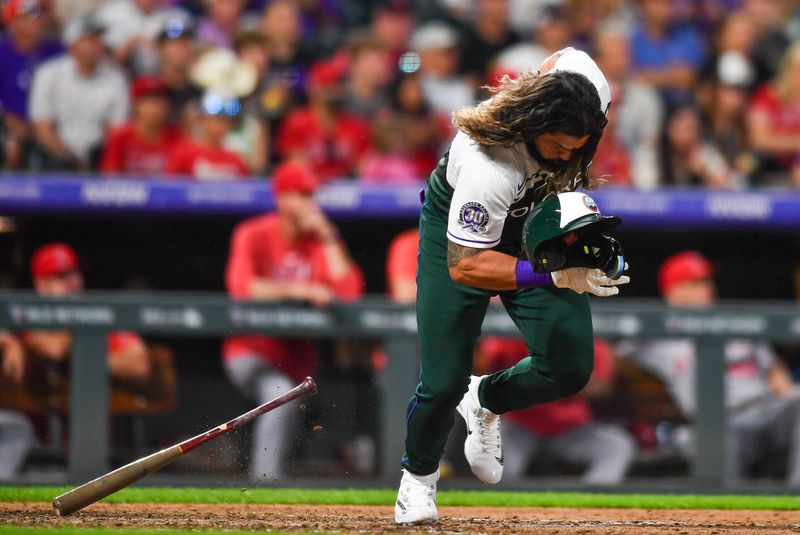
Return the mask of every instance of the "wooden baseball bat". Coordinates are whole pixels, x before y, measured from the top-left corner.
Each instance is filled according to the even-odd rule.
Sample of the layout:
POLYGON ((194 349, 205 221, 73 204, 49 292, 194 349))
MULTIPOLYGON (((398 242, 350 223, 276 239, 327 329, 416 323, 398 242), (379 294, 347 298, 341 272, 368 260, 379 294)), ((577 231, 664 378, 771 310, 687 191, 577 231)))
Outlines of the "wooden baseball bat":
POLYGON ((315 382, 311 377, 307 377, 304 381, 286 393, 251 410, 225 423, 196 436, 125 465, 56 497, 52 503, 59 516, 66 516, 87 506, 129 485, 169 464, 190 451, 233 429, 243 426, 259 416, 306 394, 314 394, 318 391, 315 382))

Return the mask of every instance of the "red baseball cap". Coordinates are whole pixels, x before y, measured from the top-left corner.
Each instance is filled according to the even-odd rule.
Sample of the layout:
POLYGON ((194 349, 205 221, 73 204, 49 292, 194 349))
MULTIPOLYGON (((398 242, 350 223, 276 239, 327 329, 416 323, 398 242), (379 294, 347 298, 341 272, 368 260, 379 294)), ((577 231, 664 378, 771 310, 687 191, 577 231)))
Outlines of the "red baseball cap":
POLYGON ((55 242, 44 245, 35 252, 31 260, 31 270, 32 278, 36 279, 58 275, 70 271, 76 270, 80 267, 77 255, 72 247, 64 243, 55 242))
POLYGON ((2 14, 3 16, 3 23, 8 26, 15 19, 20 16, 32 16, 37 17, 41 15, 45 6, 38 0, 7 0, 3 6, 2 14))
POLYGON ((496 88, 500 86, 505 76, 507 76, 512 80, 518 79, 521 74, 517 71, 508 67, 498 66, 488 72, 486 79, 486 85, 492 88, 496 88))
POLYGON ((311 193, 315 192, 319 185, 319 181, 316 175, 308 166, 295 162, 286 162, 277 166, 273 174, 273 191, 277 195, 289 192, 294 192, 311 193))
POLYGON ((308 74, 308 84, 309 88, 320 89, 330 88, 341 82, 346 74, 348 67, 348 60, 345 55, 341 54, 327 60, 321 60, 314 63, 310 68, 308 74))
POLYGON ((661 264, 658 274, 658 282, 660 293, 664 296, 676 285, 684 282, 697 281, 713 277, 714 269, 711 263, 701 254, 695 251, 684 251, 671 256, 661 264))
POLYGON ((135 79, 132 85, 132 98, 134 101, 145 95, 159 95, 166 96, 168 91, 166 84, 158 76, 140 76, 135 79))

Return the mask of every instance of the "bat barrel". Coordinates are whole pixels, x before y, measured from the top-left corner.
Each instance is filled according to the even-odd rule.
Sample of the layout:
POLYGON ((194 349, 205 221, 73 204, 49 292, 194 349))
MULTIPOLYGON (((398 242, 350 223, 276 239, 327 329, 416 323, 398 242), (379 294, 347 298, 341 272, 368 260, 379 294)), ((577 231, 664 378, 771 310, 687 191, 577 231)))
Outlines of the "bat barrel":
POLYGON ((183 455, 182 449, 177 445, 165 449, 143 458, 135 461, 97 478, 55 498, 52 503, 59 516, 66 516, 87 506, 137 481, 143 477, 156 471, 183 455))
POLYGON ((156 471, 197 447, 224 433, 248 423, 260 415, 306 394, 316 394, 317 387, 312 377, 307 377, 303 382, 284 394, 234 419, 197 436, 143 458, 137 460, 82 485, 55 498, 52 503, 59 516, 66 516, 115 492, 156 471))

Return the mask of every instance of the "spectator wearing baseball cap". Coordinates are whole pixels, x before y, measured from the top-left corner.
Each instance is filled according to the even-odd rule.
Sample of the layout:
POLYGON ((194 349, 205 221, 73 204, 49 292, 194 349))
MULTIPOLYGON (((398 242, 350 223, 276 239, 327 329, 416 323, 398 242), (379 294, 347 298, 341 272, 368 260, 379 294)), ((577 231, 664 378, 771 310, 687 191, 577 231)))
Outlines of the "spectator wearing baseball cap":
POLYGON ((89 15, 81 15, 69 21, 63 32, 63 42, 68 48, 68 53, 41 65, 35 72, 29 104, 29 111, 36 139, 43 151, 42 170, 86 170, 96 168, 103 142, 108 128, 122 123, 126 120, 129 109, 128 84, 125 77, 115 64, 106 58, 102 36, 103 28, 89 15))
POLYGON ((225 138, 233 128, 242 111, 242 104, 238 98, 213 91, 205 91, 200 103, 198 126, 199 131, 196 138, 186 140, 175 147, 170 156, 167 166, 167 173, 202 180, 233 180, 247 177, 250 173, 249 167, 242 157, 225 146, 225 138))
POLYGON ((0 39, 0 108, 3 112, 3 122, 8 135, 2 148, 4 157, 0 158, 5 161, 10 168, 23 168, 30 149, 31 129, 28 119, 27 103, 34 71, 41 63, 61 53, 63 49, 59 42, 46 39, 45 30, 49 20, 49 14, 46 4, 39 0, 7 0, 2 9, 2 19, 6 32, 0 39))
MULTIPOLYGON (((364 292, 364 279, 361 271, 351 258, 334 225, 323 213, 313 196, 319 184, 318 178, 311 168, 302 163, 286 162, 276 166, 273 177, 273 189, 277 212, 246 219, 236 227, 231 238, 231 247, 226 270, 226 288, 233 299, 268 301, 294 301, 323 307, 334 301, 358 299, 364 292)), ((317 345, 306 340, 282 339, 257 335, 229 337, 223 345, 224 367, 232 383, 244 393, 261 403, 290 388, 297 381, 314 372, 318 350, 317 345)), ((255 481, 271 481, 284 475, 291 428, 295 423, 290 411, 283 407, 260 418, 254 427, 250 475, 255 481)))
POLYGON ((194 64, 198 50, 194 21, 185 21, 181 19, 168 19, 161 28, 156 40, 156 47, 158 54, 158 67, 157 74, 167 87, 168 96, 170 103, 170 122, 185 127, 188 131, 193 113, 193 105, 202 97, 202 90, 189 78, 190 66, 194 64))
POLYGON ((107 30, 103 36, 106 46, 111 50, 118 62, 127 66, 134 75, 151 74, 157 70, 158 56, 155 44, 166 24, 174 24, 178 22, 183 25, 192 25, 193 21, 191 14, 179 8, 168 6, 161 0, 113 0, 106 3, 96 11, 95 19, 107 30))
POLYGON ((419 57, 420 63, 419 72, 425 98, 433 111, 448 115, 457 109, 472 105, 476 97, 475 83, 458 73, 459 61, 458 48, 459 36, 455 29, 442 22, 428 22, 416 29, 412 34, 410 40, 410 47, 419 57))
POLYGON ((345 95, 344 82, 349 62, 344 54, 332 58, 314 63, 309 71, 307 91, 309 105, 289 111, 279 126, 276 138, 276 152, 281 158, 307 161, 322 180, 353 177, 361 159, 371 148, 370 130, 366 121, 343 110, 345 95))
MULTIPOLYGON (((751 61, 745 53, 735 50, 728 50, 719 54, 711 65, 703 90, 708 96, 704 103, 704 110, 710 139, 718 149, 727 163, 736 173, 736 183, 743 186, 746 182, 746 176, 751 175, 756 168, 757 156, 751 152, 748 143, 748 131, 746 127, 747 108, 750 92, 756 74, 751 61)), ((728 18, 726 26, 749 28, 749 21, 737 14, 728 18)))
POLYGON ((162 175, 165 173, 169 156, 182 139, 179 129, 167 122, 169 118, 169 106, 168 89, 160 78, 153 76, 145 76, 135 79, 132 85, 133 116, 132 120, 110 131, 101 160, 100 168, 105 173, 114 173, 125 174, 143 178, 162 175))

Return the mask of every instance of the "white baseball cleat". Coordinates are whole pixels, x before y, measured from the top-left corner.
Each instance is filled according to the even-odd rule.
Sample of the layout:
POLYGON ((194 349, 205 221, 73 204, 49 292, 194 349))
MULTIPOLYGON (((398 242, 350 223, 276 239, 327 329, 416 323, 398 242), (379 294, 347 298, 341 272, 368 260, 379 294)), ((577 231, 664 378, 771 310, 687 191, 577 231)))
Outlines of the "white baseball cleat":
POLYGON ((473 473, 485 484, 495 484, 501 480, 503 471, 503 456, 500 431, 500 416, 495 414, 481 406, 478 397, 478 388, 483 377, 471 376, 470 383, 467 391, 457 407, 457 411, 465 420, 468 434, 465 441, 464 452, 473 473))
POLYGON ((424 476, 418 476, 404 469, 395 506, 395 521, 399 524, 429 524, 438 522, 438 514, 436 506, 436 490, 439 474, 438 470, 432 474, 424 476))

